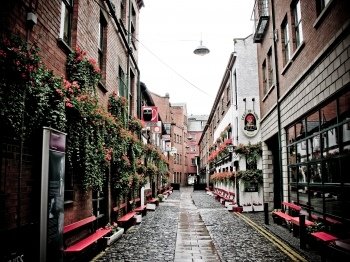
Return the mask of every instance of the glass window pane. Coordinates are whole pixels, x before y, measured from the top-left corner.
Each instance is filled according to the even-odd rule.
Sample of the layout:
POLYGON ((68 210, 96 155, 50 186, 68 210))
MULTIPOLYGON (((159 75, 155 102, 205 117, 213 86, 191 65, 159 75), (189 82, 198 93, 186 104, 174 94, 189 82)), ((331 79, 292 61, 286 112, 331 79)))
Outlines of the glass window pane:
POLYGON ((308 179, 308 170, 307 165, 300 165, 298 168, 298 182, 301 183, 307 183, 308 179))
POLYGON ((343 183, 350 183, 350 171, 349 173, 350 167, 350 156, 349 154, 342 158, 341 159, 341 167, 342 179, 343 183))
POLYGON ((289 144, 294 142, 295 140, 295 127, 294 125, 292 126, 289 128, 288 127, 287 134, 287 143, 289 144))
POLYGON ((348 92, 341 96, 340 95, 339 102, 339 117, 340 121, 350 118, 350 92, 348 92))
POLYGON ((290 166, 289 169, 289 177, 290 177, 289 179, 291 183, 296 182, 297 182, 297 167, 295 166, 290 166))
POLYGON ((288 149, 288 164, 295 164, 296 162, 296 145, 291 145, 293 146, 289 146, 288 149))
POLYGON ((295 125, 296 131, 296 140, 299 140, 305 137, 305 121, 303 120, 299 122, 295 125))
POLYGON ((325 187, 324 191, 325 201, 325 213, 336 216, 342 216, 343 214, 343 210, 341 209, 345 209, 343 205, 343 199, 344 193, 340 187, 325 187))
POLYGON ((307 125, 307 134, 308 136, 313 134, 314 133, 319 132, 319 113, 318 111, 308 116, 306 120, 307 122, 306 127, 307 125))
POLYGON ((321 176, 322 178, 321 171, 321 163, 316 163, 314 164, 310 164, 309 169, 310 179, 310 183, 321 183, 322 181, 321 176))
POLYGON ((294 184, 290 184, 290 201, 293 202, 298 203, 297 194, 298 196, 298 188, 296 183, 292 183, 294 184))
POLYGON ((70 13, 68 8, 66 7, 65 6, 64 15, 64 24, 63 35, 63 39, 66 43, 70 44, 70 13))
POLYGON ((331 157, 337 155, 339 152, 338 141, 337 132, 337 128, 332 128, 322 134, 323 152, 323 156, 326 157, 331 157))
POLYGON ((324 162, 324 169, 322 173, 322 176, 324 183, 340 183, 340 178, 339 161, 336 157, 336 159, 326 159, 324 162))
POLYGON ((337 110, 336 101, 334 100, 321 109, 321 129, 324 129, 337 123, 337 110))
POLYGON ((314 209, 312 210, 317 212, 317 211, 322 213, 323 207, 323 191, 322 186, 313 186, 311 187, 310 188, 310 204, 312 207, 314 209))
POLYGON ((318 159, 320 159, 321 156, 320 151, 320 138, 319 134, 308 139, 308 157, 310 161, 318 159))
POLYGON ((350 119, 349 122, 348 122, 344 124, 340 127, 341 129, 342 140, 344 147, 344 149, 348 149, 349 151, 350 147, 349 148, 350 140, 350 119))
POLYGON ((307 153, 306 149, 307 145, 307 140, 304 140, 296 144, 297 148, 297 160, 298 164, 300 162, 306 162, 307 160, 307 153))
POLYGON ((308 196, 308 187, 304 185, 298 185, 298 203, 302 205, 308 206, 309 205, 308 196))

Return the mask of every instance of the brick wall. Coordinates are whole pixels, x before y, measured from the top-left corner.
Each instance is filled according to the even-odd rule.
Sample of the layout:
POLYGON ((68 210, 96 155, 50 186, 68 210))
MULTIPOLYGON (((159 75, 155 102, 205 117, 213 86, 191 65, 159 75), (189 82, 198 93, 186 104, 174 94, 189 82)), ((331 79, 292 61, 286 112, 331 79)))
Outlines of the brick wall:
MULTIPOLYGON (((275 2, 275 21, 278 39, 277 44, 278 78, 280 90, 280 97, 285 95, 295 88, 295 81, 300 78, 305 74, 305 70, 311 65, 315 63, 315 57, 320 56, 329 43, 333 41, 335 36, 347 22, 349 17, 350 5, 349 1, 333 1, 322 18, 318 17, 316 9, 316 1, 312 1, 300 0, 304 43, 304 46, 297 51, 293 43, 291 52, 292 56, 291 62, 286 69, 283 62, 281 27, 283 20, 287 18, 291 36, 293 22, 291 15, 291 7, 292 1, 275 2)), ((262 87, 261 68, 263 62, 267 55, 268 50, 272 47, 273 34, 272 29, 272 21, 270 20, 269 26, 262 43, 258 45, 258 64, 259 68, 260 86, 262 87)), ((272 89, 271 93, 264 98, 262 94, 262 89, 260 87, 262 117, 265 117, 273 108, 276 104, 276 88, 272 89)), ((270 19, 272 18, 270 10, 270 19)))
MULTIPOLYGON (((28 41, 36 43, 41 50, 39 54, 46 68, 53 70, 55 75, 65 77, 66 73, 66 61, 71 49, 62 45, 58 39, 60 27, 61 0, 47 1, 34 1, 25 0, 21 1, 7 1, 1 6, 0 33, 10 31, 24 38, 28 37, 28 41), (28 10, 36 13, 38 23, 30 30, 26 31, 26 17, 28 10)), ((138 74, 135 66, 131 60, 127 58, 127 53, 121 37, 116 26, 108 12, 107 6, 103 0, 99 6, 98 1, 83 0, 74 2, 74 17, 72 25, 73 31, 72 51, 77 46, 87 52, 87 57, 98 61, 98 27, 101 9, 107 21, 106 62, 105 71, 106 75, 105 84, 106 90, 99 89, 98 93, 101 104, 107 106, 108 94, 114 91, 118 91, 118 70, 119 66, 128 74, 127 67, 129 63, 135 79, 132 83, 132 115, 136 115, 136 93, 138 74)), ((1 208, 6 209, 6 219, 1 215, 0 228, 10 228, 15 226, 16 218, 17 193, 18 157, 18 146, 4 144, 1 171, 1 183, 3 183, 4 172, 6 172, 6 181, 3 187, 9 192, 1 203, 1 208)), ((38 218, 40 199, 33 199, 31 193, 40 188, 40 162, 33 162, 29 159, 23 166, 21 194, 22 200, 21 214, 22 222, 30 223, 33 217, 38 218), (39 171, 34 173, 33 170, 39 171)), ((80 191, 75 184, 74 204, 65 205, 65 225, 79 219, 91 215, 92 210, 91 195, 80 191)), ((131 1, 137 13, 136 22, 138 24, 138 9, 135 1, 131 1)), ((137 57, 137 41, 133 54, 137 57)), ((136 25, 136 35, 139 29, 136 25)))

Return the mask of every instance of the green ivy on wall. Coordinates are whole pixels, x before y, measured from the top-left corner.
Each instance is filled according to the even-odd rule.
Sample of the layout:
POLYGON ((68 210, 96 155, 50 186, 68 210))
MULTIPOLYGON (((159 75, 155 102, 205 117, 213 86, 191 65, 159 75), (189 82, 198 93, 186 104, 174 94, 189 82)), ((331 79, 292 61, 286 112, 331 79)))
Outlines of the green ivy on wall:
POLYGON ((247 170, 237 172, 237 178, 240 179, 245 182, 250 182, 257 183, 261 184, 263 181, 263 177, 262 170, 256 169, 256 165, 258 160, 262 155, 262 151, 261 142, 260 142, 256 144, 252 144, 248 143, 248 145, 239 144, 235 149, 235 152, 241 155, 244 155, 246 159, 247 165, 247 170))
POLYGON ((108 174, 111 173, 112 185, 118 195, 123 195, 138 188, 146 183, 147 170, 140 171, 145 160, 155 165, 151 175, 163 174, 167 173, 167 161, 162 153, 153 146, 144 144, 139 139, 142 127, 141 121, 134 117, 128 119, 126 99, 114 93, 110 94, 108 104, 108 110, 100 105, 96 92, 101 76, 96 61, 87 58, 85 52, 78 48, 68 56, 66 65, 67 79, 58 78, 42 64, 38 48, 34 45, 30 45, 17 36, 2 39, 0 43, 0 105, 2 109, 0 120, 8 134, 23 139, 30 139, 31 135, 37 131, 41 131, 43 126, 51 127, 67 133, 67 167, 71 169, 75 175, 83 190, 102 190, 108 174))

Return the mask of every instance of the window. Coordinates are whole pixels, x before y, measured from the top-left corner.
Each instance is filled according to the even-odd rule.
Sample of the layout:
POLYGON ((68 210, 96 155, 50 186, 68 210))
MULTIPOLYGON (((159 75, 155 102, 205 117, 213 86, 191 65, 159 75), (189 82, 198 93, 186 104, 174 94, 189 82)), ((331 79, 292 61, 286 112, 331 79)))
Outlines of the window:
POLYGON ((309 114, 304 118, 299 120, 286 130, 287 136, 288 169, 289 181, 290 197, 299 203, 307 205, 318 215, 322 214, 350 218, 350 214, 343 209, 349 205, 348 195, 349 194, 344 192, 350 192, 350 176, 348 175, 350 166, 350 152, 349 148, 350 136, 349 120, 350 110, 349 102, 350 92, 348 88, 347 92, 339 94, 340 95, 309 114))
POLYGON ((229 84, 228 83, 226 90, 227 102, 227 104, 228 106, 231 100, 231 89, 229 84))
POLYGON ((106 32, 106 24, 107 24, 101 11, 100 15, 99 26, 98 45, 98 64, 101 71, 103 77, 105 76, 104 71, 105 73, 105 65, 104 67, 105 60, 105 56, 106 36, 105 38, 106 32))
POLYGON ((325 8, 332 0, 317 0, 316 5, 318 16, 325 8))
POLYGON ((288 23, 286 22, 284 22, 281 29, 283 38, 282 37, 283 51, 283 60, 285 66, 289 61, 291 57, 290 48, 290 41, 289 34, 288 23))
POLYGON ((268 88, 272 87, 274 83, 273 82, 273 77, 274 71, 273 71, 272 54, 272 50, 270 49, 267 55, 267 68, 268 72, 267 81, 268 85, 267 86, 268 88))
POLYGON ((224 98, 226 97, 222 96, 221 101, 221 105, 222 115, 225 111, 224 98))
POLYGON ((61 20, 59 37, 67 44, 70 46, 71 44, 71 35, 72 25, 71 27, 72 22, 73 4, 73 0, 62 0, 61 7, 61 20))
POLYGON ((237 78, 236 71, 234 71, 233 78, 234 90, 234 94, 232 95, 234 95, 236 110, 238 107, 238 95, 237 78))
POLYGON ((133 111, 135 105, 133 97, 134 96, 134 92, 135 88, 134 88, 136 84, 135 81, 136 83, 136 78, 134 72, 130 70, 130 85, 129 89, 130 87, 129 94, 129 115, 132 115, 132 111, 133 111))
POLYGON ((302 25, 301 14, 300 1, 297 1, 297 2, 293 9, 294 23, 295 42, 296 48, 298 48, 301 44, 303 41, 302 25))
POLYGON ((125 97, 126 95, 126 91, 125 76, 124 72, 120 66, 119 69, 118 75, 119 83, 119 96, 121 96, 125 97))
POLYGON ((262 70, 263 86, 263 94, 266 95, 268 90, 267 87, 267 74, 266 61, 264 61, 262 65, 262 70))
POLYGON ((92 194, 92 199, 93 213, 97 218, 101 217, 105 215, 107 209, 106 206, 106 199, 104 196, 104 192, 102 191, 93 191, 92 194))
POLYGON ((193 166, 196 165, 196 158, 192 158, 191 161, 191 163, 193 166))
POLYGON ((126 21, 126 0, 122 0, 120 4, 120 16, 123 23, 127 22, 126 21))
POLYGON ((136 37, 136 12, 133 6, 132 5, 131 16, 132 14, 131 20, 132 18, 131 29, 131 41, 135 49, 136 49, 135 41, 136 37))

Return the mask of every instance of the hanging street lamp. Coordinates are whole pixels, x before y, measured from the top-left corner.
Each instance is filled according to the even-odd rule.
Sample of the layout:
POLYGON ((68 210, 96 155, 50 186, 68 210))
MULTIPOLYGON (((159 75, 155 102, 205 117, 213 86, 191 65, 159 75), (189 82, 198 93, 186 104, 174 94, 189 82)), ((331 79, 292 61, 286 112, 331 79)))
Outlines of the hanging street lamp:
POLYGON ((202 41, 201 39, 200 44, 194 51, 193 50, 194 54, 198 55, 203 56, 209 53, 211 51, 208 48, 202 45, 202 41))

